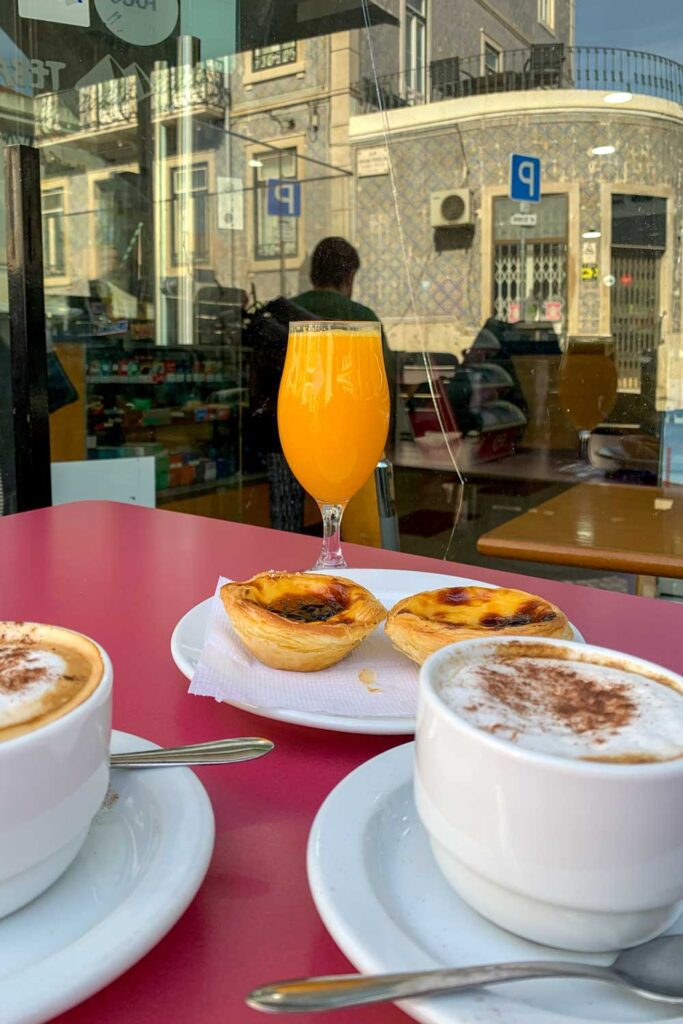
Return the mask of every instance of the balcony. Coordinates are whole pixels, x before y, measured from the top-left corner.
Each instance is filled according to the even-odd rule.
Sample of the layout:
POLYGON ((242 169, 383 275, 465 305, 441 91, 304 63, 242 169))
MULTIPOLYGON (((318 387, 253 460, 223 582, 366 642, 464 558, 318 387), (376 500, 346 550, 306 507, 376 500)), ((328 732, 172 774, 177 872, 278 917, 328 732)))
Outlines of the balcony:
POLYGON ((498 53, 495 67, 486 66, 482 55, 467 57, 455 56, 433 61, 427 66, 379 77, 377 82, 367 76, 351 88, 357 103, 356 114, 395 109, 457 98, 540 89, 580 89, 648 95, 683 104, 683 65, 667 58, 640 51, 598 47, 568 47, 561 43, 533 45, 529 48, 498 53))
POLYGON ((126 76, 60 93, 45 94, 35 98, 34 105, 35 135, 39 142, 55 141, 105 131, 119 130, 137 124, 138 79, 134 76, 126 76))
POLYGON ((79 130, 79 119, 77 98, 74 93, 46 93, 36 98, 33 102, 33 116, 35 136, 38 142, 75 133, 79 130))
POLYGON ((152 113, 154 118, 161 119, 178 116, 184 113, 209 113, 221 118, 230 104, 229 78, 221 61, 209 61, 195 66, 182 66, 157 69, 152 75, 152 113))
POLYGON ((221 62, 208 62, 192 67, 161 68, 152 73, 151 81, 141 72, 59 93, 43 94, 34 100, 35 134, 40 143, 75 138, 88 138, 137 126, 139 102, 150 95, 153 117, 159 121, 186 113, 194 115, 204 114, 221 119, 230 103, 227 76, 221 62))

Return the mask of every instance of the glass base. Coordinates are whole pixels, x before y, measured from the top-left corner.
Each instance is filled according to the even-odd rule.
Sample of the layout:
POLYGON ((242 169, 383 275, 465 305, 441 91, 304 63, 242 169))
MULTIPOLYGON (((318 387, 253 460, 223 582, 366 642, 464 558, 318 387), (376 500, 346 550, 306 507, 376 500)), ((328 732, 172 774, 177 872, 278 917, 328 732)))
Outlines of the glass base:
POLYGON ((319 571, 333 569, 348 568, 348 564, 340 552, 338 557, 336 556, 331 558, 327 557, 322 553, 316 562, 312 567, 310 571, 319 571))
POLYGON ((318 502, 323 524, 323 540, 321 550, 313 569, 320 571, 335 569, 346 568, 347 564, 343 556, 341 548, 341 521, 346 503, 333 504, 318 502))

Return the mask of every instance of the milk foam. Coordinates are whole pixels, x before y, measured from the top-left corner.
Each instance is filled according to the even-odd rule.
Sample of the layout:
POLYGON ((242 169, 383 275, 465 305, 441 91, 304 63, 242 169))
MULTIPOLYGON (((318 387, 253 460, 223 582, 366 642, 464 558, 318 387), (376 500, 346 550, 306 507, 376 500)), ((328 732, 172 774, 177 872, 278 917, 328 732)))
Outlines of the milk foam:
POLYGON ((24 706, 35 702, 50 693, 66 671, 66 662, 56 653, 35 648, 26 652, 25 656, 10 666, 0 667, 0 727, 13 718, 16 710, 24 706), (21 673, 27 670, 31 671, 32 678, 20 686, 13 686, 13 681, 21 677, 21 673))
POLYGON ((634 672, 592 663, 521 657, 511 660, 490 660, 465 663, 455 660, 443 667, 439 693, 445 703, 472 725, 528 749, 567 758, 593 758, 619 760, 665 760, 683 756, 683 694, 667 685, 634 672))

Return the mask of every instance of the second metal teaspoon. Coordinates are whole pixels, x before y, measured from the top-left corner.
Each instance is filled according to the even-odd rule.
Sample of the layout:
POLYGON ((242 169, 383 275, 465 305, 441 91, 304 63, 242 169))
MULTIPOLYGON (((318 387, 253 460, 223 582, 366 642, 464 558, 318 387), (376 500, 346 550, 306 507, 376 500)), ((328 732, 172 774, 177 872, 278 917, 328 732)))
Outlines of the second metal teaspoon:
POLYGON ((163 767, 169 766, 223 764, 251 760, 269 753, 275 745, 266 738, 245 737, 241 738, 226 739, 172 748, 117 753, 109 755, 111 768, 163 767))

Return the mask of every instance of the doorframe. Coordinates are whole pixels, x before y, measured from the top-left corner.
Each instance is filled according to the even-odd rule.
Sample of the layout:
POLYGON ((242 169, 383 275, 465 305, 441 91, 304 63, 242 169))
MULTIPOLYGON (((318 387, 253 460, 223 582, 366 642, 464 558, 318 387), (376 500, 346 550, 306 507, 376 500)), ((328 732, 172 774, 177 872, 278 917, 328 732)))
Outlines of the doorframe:
MULTIPOLYGON (((580 251, 580 183, 576 181, 551 182, 543 186, 542 195, 566 194, 567 198, 567 299, 566 336, 578 334, 579 318, 579 286, 578 263, 580 251)), ((494 250, 493 227, 493 202, 495 198, 506 197, 509 193, 506 185, 482 186, 481 199, 481 253, 480 276, 481 283, 480 302, 480 315, 482 324, 493 314, 493 256, 494 250)))
MULTIPOLYGON (((672 330, 673 268, 673 243, 675 227, 674 202, 675 197, 674 188, 666 185, 646 185, 631 181, 602 184, 600 189, 601 229, 600 265, 603 270, 603 277, 611 266, 612 240, 612 198, 613 194, 642 195, 665 199, 667 202, 665 247, 662 253, 660 269, 659 310, 661 333, 662 337, 672 330)), ((601 279, 600 284, 600 301, 599 324, 601 334, 611 336, 612 306, 612 288, 605 285, 601 279)))

